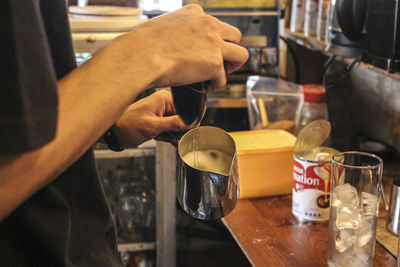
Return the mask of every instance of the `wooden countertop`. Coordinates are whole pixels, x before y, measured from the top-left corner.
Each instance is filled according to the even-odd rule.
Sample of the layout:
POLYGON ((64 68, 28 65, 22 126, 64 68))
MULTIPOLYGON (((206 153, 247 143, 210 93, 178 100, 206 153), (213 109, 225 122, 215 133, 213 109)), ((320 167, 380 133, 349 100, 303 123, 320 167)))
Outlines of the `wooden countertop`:
MULTIPOLYGON (((240 200, 234 211, 222 220, 233 236, 253 266, 294 266, 298 267, 303 266, 327 266, 328 234, 328 224, 321 224, 301 223, 291 214, 291 206, 292 202, 291 195, 286 196, 272 197, 248 200, 240 200)), ((376 242, 374 262, 374 266, 396 266, 396 258, 389 253, 383 246, 376 242)))

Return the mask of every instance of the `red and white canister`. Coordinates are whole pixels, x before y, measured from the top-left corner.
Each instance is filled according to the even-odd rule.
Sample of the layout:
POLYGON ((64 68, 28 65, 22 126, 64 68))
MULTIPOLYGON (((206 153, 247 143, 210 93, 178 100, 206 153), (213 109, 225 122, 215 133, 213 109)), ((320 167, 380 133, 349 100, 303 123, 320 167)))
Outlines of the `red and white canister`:
POLYGON ((330 125, 328 121, 324 120, 317 120, 312 122, 301 130, 297 138, 295 146, 293 178, 292 201, 292 212, 297 219, 308 222, 327 222, 329 218, 330 185, 331 163, 331 159, 338 151, 330 147, 322 146, 325 140, 329 137, 330 129, 330 125))

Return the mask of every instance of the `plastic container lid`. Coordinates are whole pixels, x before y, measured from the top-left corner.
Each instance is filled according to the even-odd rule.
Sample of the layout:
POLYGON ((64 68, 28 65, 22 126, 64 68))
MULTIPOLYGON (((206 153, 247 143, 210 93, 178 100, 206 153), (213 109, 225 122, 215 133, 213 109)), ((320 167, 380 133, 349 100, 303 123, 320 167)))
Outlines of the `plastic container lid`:
POLYGON ((296 140, 295 136, 283 130, 271 129, 266 129, 264 130, 256 130, 248 131, 230 132, 231 136, 234 138, 238 154, 245 153, 252 153, 269 152, 281 150, 293 149, 294 144, 296 140))
POLYGON ((322 85, 320 84, 305 84, 304 86, 303 84, 304 100, 305 102, 314 103, 325 103, 325 91, 322 85))

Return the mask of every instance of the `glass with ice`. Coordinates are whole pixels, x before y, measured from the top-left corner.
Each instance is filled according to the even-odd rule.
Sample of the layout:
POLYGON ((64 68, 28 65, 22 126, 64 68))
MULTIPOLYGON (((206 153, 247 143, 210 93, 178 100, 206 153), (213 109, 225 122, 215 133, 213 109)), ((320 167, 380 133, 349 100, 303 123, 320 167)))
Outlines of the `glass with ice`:
POLYGON ((330 216, 329 223, 329 236, 328 267, 338 266, 342 267, 353 266, 361 267, 366 266, 373 266, 373 261, 375 245, 377 222, 379 207, 379 196, 381 188, 382 179, 383 161, 378 157, 372 154, 360 152, 346 152, 335 155, 332 160, 330 216))

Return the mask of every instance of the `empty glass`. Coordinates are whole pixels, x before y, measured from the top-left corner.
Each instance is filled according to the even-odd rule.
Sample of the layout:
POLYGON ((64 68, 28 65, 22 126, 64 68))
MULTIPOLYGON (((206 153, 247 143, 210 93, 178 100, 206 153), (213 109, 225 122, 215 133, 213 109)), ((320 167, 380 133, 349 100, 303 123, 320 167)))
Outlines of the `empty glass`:
POLYGON ((117 206, 117 215, 118 223, 120 227, 120 231, 123 239, 128 239, 128 241, 137 241, 154 239, 155 219, 155 191, 150 181, 143 170, 119 170, 117 190, 116 194, 118 199, 117 206))
POLYGON ((332 160, 331 192, 329 232, 328 266, 373 266, 373 262, 379 206, 379 198, 382 180, 383 162, 380 158, 372 154, 360 152, 343 152, 334 156, 332 160))
POLYGON ((154 157, 143 157, 139 158, 124 158, 101 160, 98 161, 99 172, 104 191, 109 201, 111 210, 114 216, 117 227, 119 242, 122 243, 131 242, 150 241, 155 239, 155 218, 156 208, 155 203, 154 168, 154 157))

